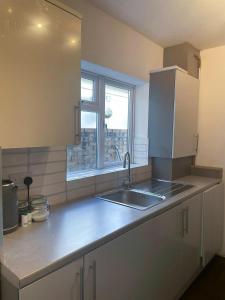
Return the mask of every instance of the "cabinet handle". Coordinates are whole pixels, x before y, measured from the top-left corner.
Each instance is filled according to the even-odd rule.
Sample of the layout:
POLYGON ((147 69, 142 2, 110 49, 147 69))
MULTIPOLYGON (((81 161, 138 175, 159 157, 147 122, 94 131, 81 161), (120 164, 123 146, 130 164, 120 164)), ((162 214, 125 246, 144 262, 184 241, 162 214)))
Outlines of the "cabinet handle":
POLYGON ((83 273, 83 267, 80 267, 80 300, 83 300, 84 296, 83 294, 84 288, 83 273))
POLYGON ((81 140, 81 109, 80 105, 76 106, 75 107, 75 118, 74 122, 75 130, 75 145, 80 144, 81 140))
POLYGON ((184 209, 184 222, 183 220, 184 228, 184 235, 187 235, 189 231, 189 209, 188 207, 184 209))
POLYGON ((186 234, 190 233, 189 232, 189 209, 187 206, 186 211, 186 234))
POLYGON ((182 209, 181 214, 181 235, 183 239, 185 235, 185 220, 184 222, 185 219, 185 215, 184 217, 185 213, 185 211, 186 210, 182 209))
POLYGON ((83 300, 83 267, 80 267, 79 273, 78 271, 76 274, 77 278, 79 278, 79 294, 78 298, 74 298, 76 299, 83 300))
POLYGON ((91 294, 90 299, 92 300, 96 300, 96 263, 94 260, 91 266, 90 264, 89 270, 90 270, 92 274, 91 289, 90 296, 91 294))

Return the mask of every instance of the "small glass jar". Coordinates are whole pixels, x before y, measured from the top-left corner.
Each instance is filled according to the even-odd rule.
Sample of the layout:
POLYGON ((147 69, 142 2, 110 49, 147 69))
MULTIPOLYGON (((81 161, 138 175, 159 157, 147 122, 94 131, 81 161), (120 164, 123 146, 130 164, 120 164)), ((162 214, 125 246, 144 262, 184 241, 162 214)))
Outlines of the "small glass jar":
POLYGON ((30 203, 32 215, 32 218, 34 222, 41 222, 47 220, 49 215, 49 206, 48 201, 46 197, 42 195, 36 195, 31 197, 30 203))

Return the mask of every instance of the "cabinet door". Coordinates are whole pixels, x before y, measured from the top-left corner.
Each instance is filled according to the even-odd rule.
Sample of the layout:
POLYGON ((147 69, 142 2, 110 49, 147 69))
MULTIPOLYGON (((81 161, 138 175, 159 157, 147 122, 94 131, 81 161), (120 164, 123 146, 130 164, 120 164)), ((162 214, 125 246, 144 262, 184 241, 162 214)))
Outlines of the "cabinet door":
POLYGON ((80 19, 71 13, 52 4, 48 1, 40 0, 23 0, 17 1, 5 0, 0 2, 0 80, 1 84, 0 95, 0 143, 3 148, 38 147, 45 146, 59 146, 74 143, 75 127, 79 120, 78 110, 74 111, 80 100, 80 39, 81 23, 80 19), (77 120, 74 120, 74 115, 77 115, 77 120))
POLYGON ((173 158, 176 158, 194 155, 196 154, 197 148, 198 137, 197 132, 198 108, 199 86, 199 80, 181 71, 177 70, 176 72, 175 89, 175 96, 174 117, 173 150, 173 158))
POLYGON ((201 246, 201 240, 202 218, 202 194, 199 194, 185 201, 182 205, 180 213, 181 219, 181 275, 180 273, 181 286, 185 286, 190 281, 200 268, 201 246))
POLYGON ((3 220, 2 203, 2 150, 0 146, 0 217, 1 215, 0 222, 0 248, 2 247, 3 239, 3 220))
POLYGON ((203 246, 202 250, 203 260, 203 265, 206 265, 214 256, 217 253, 221 250, 222 243, 223 239, 224 207, 224 185, 225 184, 221 183, 204 192, 203 195, 203 234, 202 239, 203 246))
POLYGON ((150 74, 150 88, 149 111, 149 152, 151 157, 172 158, 173 135, 174 119, 174 110, 175 88, 175 79, 176 69, 164 71, 150 74))
POLYGON ((180 246, 178 230, 177 208, 174 208, 157 217, 156 217, 123 235, 95 250, 84 257, 85 275, 84 283, 85 287, 84 291, 85 295, 84 300, 116 300, 120 299, 127 300, 148 300, 152 299, 167 300, 173 299, 177 293, 179 288, 179 260, 180 246))
POLYGON ((82 300, 82 273, 83 261, 84 260, 80 259, 46 276, 39 280, 20 290, 19 291, 19 300, 54 300, 58 299, 63 300, 82 300))

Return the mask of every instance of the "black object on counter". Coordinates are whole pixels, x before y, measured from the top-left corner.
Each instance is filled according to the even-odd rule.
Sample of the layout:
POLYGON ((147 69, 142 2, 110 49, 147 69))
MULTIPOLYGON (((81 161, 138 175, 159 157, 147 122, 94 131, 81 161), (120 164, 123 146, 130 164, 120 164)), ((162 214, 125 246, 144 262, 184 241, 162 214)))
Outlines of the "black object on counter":
POLYGON ((25 177, 24 182, 24 183, 27 187, 27 189, 28 195, 27 196, 28 206, 30 209, 30 186, 33 182, 33 181, 32 177, 25 177))

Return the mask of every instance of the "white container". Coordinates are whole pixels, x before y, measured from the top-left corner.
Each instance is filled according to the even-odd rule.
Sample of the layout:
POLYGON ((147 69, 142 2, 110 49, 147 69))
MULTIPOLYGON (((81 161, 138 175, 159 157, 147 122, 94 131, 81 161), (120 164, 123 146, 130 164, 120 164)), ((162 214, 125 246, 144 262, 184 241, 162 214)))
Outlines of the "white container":
POLYGON ((32 212, 32 218, 34 222, 41 222, 47 220, 49 215, 49 211, 45 209, 41 210, 36 210, 32 212))
POLYGON ((22 215, 21 218, 21 223, 22 227, 27 227, 28 225, 28 215, 22 215))

